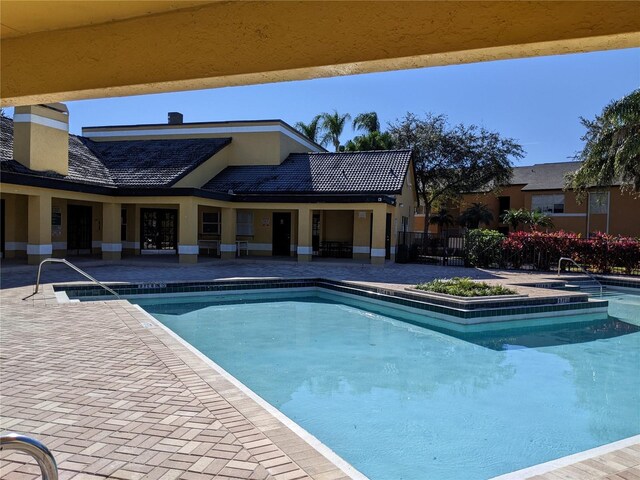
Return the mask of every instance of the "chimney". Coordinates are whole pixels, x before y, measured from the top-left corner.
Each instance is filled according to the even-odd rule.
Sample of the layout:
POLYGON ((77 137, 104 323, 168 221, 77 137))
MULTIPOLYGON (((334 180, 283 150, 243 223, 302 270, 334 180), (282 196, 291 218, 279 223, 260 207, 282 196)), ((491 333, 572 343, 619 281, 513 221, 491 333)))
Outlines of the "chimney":
POLYGON ((28 168, 38 171, 52 171, 64 175, 68 175, 69 135, 69 119, 67 106, 59 103, 15 107, 14 116, 14 159, 28 168))
POLYGON ((183 114, 179 112, 168 112, 168 124, 171 125, 176 125, 183 124, 183 114))

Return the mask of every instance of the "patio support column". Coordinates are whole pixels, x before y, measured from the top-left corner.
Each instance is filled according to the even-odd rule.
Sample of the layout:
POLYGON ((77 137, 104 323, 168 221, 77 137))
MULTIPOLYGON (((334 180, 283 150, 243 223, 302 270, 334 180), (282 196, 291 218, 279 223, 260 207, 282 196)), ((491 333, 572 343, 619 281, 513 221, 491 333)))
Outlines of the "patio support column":
POLYGON ((306 262, 311 261, 312 257, 312 211, 308 206, 304 206, 298 209, 298 234, 297 257, 298 262, 306 262))
POLYGON ((384 264, 386 251, 385 248, 386 222, 386 204, 381 204, 374 207, 372 215, 372 223, 373 221, 372 232, 371 259, 371 263, 380 265, 384 264))
POLYGON ((372 215, 370 211, 358 210, 354 210, 353 233, 353 258, 359 260, 368 260, 371 254, 370 233, 371 233, 370 226, 372 215))
POLYGON ((198 206, 194 199, 190 198, 180 203, 179 210, 178 235, 178 245, 179 263, 197 263, 199 251, 198 240, 198 206))
POLYGON ((104 203, 102 206, 102 214, 103 218, 102 225, 103 230, 102 247, 102 260, 120 260, 122 251, 121 234, 121 203, 104 203))
POLYGON ((237 220, 235 208, 221 208, 221 240, 220 247, 221 259, 231 259, 236 257, 236 226, 237 220))
POLYGON ((28 226, 27 249, 28 264, 37 264, 44 259, 52 256, 53 250, 51 236, 51 225, 52 215, 51 196, 45 195, 28 196, 28 226))

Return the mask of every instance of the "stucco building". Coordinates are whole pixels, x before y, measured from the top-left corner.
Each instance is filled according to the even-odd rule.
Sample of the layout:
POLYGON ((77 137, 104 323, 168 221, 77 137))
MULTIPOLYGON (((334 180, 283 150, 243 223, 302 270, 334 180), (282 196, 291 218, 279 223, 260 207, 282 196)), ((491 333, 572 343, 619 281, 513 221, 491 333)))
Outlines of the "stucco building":
POLYGON ((412 155, 408 150, 344 153, 329 153, 281 120, 184 123, 179 113, 170 113, 167 124, 86 127, 80 136, 68 134, 68 110, 60 103, 15 108, 14 119, 2 118, 2 141, 0 150, 2 251, 4 258, 26 257, 31 264, 49 256, 99 254, 105 259, 117 259, 124 255, 179 255, 180 262, 196 262, 199 254, 230 258, 240 255, 295 256, 301 262, 317 257, 353 258, 378 263, 394 258, 397 231, 412 229, 415 195, 412 155))
MULTIPOLYGON (((574 171, 580 166, 576 161, 540 164, 514 168, 512 180, 497 193, 478 192, 463 194, 458 204, 448 208, 454 219, 471 204, 477 202, 488 206, 493 215, 493 222, 482 227, 495 229, 505 233, 509 233, 510 227, 500 221, 505 210, 513 209, 538 210, 550 216, 554 225, 549 231, 562 230, 581 234, 586 237, 595 232, 603 232, 615 235, 640 237, 640 199, 628 193, 623 193, 618 185, 592 189, 579 204, 573 191, 564 189, 566 174, 574 171)), ((414 225, 420 231, 424 224, 424 215, 416 215, 414 225)), ((435 225, 430 225, 430 231, 436 233, 439 228, 435 225)), ((527 229, 524 225, 518 229, 527 229)))

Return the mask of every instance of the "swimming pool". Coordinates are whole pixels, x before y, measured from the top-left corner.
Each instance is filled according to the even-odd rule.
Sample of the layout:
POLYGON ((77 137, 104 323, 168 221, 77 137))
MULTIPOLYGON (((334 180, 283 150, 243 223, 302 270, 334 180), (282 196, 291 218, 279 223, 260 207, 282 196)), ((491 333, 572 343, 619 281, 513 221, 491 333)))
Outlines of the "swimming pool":
POLYGON ((254 294, 134 299, 140 306, 372 479, 485 479, 640 433, 640 341, 639 296, 622 294, 609 297, 612 312, 628 321, 614 319, 579 322, 556 318, 555 326, 533 327, 531 321, 488 331, 448 330, 435 320, 422 327, 426 317, 358 299, 319 291, 302 291, 254 294))

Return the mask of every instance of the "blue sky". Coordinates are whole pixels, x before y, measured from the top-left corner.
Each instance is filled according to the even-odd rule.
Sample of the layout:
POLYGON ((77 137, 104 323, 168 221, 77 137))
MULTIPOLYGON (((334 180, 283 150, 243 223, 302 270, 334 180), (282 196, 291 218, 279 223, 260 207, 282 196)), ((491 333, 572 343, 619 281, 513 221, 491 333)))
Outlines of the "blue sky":
MULTIPOLYGON (((308 121, 317 113, 334 109, 354 115, 361 112, 377 111, 383 125, 400 117, 409 111, 419 114, 429 112, 446 114, 452 123, 475 123, 518 140, 527 152, 526 156, 519 164, 565 161, 581 147, 580 137, 584 131, 579 122, 579 116, 593 117, 606 104, 640 86, 640 48, 602 52, 499 61, 271 84, 130 97, 68 102, 72 133, 80 133, 82 126, 148 123, 166 123, 167 111, 181 111, 186 122, 279 118, 291 124, 299 120, 308 121)), ((343 136, 343 143, 353 135, 350 129, 343 136)))

